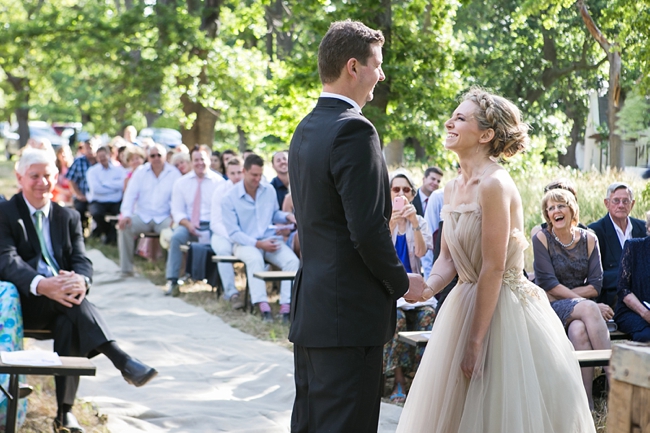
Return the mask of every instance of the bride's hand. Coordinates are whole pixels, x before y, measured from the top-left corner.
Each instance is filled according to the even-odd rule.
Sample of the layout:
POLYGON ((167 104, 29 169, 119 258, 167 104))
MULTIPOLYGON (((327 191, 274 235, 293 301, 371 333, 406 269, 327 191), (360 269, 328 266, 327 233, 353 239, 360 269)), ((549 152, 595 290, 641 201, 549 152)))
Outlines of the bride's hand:
POLYGON ((464 375, 470 380, 476 373, 477 377, 481 373, 475 369, 478 361, 478 360, 482 347, 480 346, 475 346, 471 344, 468 344, 465 350, 465 354, 461 363, 461 369, 464 375))

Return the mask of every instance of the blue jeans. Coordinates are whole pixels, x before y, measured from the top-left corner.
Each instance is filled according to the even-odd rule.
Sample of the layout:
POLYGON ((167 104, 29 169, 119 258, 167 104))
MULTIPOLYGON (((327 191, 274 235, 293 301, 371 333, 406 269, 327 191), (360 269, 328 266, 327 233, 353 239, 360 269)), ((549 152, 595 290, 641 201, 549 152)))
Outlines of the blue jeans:
MULTIPOLYGON (((185 227, 180 225, 175 228, 172 235, 168 252, 168 257, 166 265, 166 279, 175 282, 178 280, 180 272, 180 268, 182 260, 182 254, 180 247, 191 241, 198 241, 197 237, 190 234, 189 230, 185 227)), ((199 230, 204 231, 209 231, 209 222, 202 222, 200 224, 199 230)))

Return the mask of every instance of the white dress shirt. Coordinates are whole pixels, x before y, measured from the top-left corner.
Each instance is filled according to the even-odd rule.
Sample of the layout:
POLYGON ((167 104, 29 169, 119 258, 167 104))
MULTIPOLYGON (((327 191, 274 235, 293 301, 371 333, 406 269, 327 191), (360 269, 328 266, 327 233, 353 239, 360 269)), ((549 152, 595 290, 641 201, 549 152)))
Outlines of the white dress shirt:
POLYGON ((327 92, 321 92, 320 97, 327 98, 333 98, 341 100, 348 103, 354 107, 357 112, 361 114, 361 108, 356 101, 355 101, 348 97, 338 94, 327 92))
POLYGON ((223 222, 221 207, 221 205, 223 198, 234 186, 231 180, 226 181, 218 184, 214 191, 212 198, 212 205, 210 223, 210 229, 212 233, 223 237, 228 238, 228 234, 223 222))
MULTIPOLYGON (((171 211, 174 222, 178 223, 183 219, 191 220, 194 199, 196 192, 198 182, 196 174, 192 171, 184 175, 175 181, 172 191, 171 202, 171 211)), ((211 203, 214 190, 219 183, 225 182, 224 178, 207 168, 204 177, 201 183, 201 195, 200 218, 200 222, 209 222, 211 213, 211 203)))
POLYGON ((101 163, 97 163, 88 169, 86 176, 89 190, 87 196, 88 202, 95 201, 105 203, 111 203, 120 202, 122 199, 124 184, 127 172, 121 165, 115 165, 110 161, 106 169, 101 163))
POLYGON ((275 236, 275 229, 270 226, 276 223, 287 224, 286 218, 289 213, 280 211, 275 188, 267 183, 260 183, 254 199, 246 192, 244 182, 240 180, 226 195, 222 200, 222 220, 231 241, 240 245, 255 246, 257 241, 275 236))
POLYGON ((137 214, 144 223, 148 223, 153 220, 157 224, 159 224, 171 215, 171 200, 173 185, 182 175, 179 170, 170 164, 166 163, 158 176, 155 175, 150 163, 146 163, 138 168, 133 174, 129 182, 125 191, 121 206, 121 213, 122 217, 132 217, 133 214, 137 214))
MULTIPOLYGON (((56 266, 59 267, 59 265, 54 257, 53 249, 51 239, 50 230, 49 215, 51 208, 51 203, 49 200, 43 208, 38 209, 34 207, 25 199, 25 203, 27 204, 34 227, 36 230, 36 217, 34 216, 35 212, 39 210, 43 212, 43 228, 42 226, 44 240, 49 253, 56 266)), ((35 295, 39 296, 35 289, 42 278, 53 276, 52 272, 41 254, 36 271, 39 273, 32 281, 30 284, 30 292, 35 295)))
POLYGON ((622 248, 623 248, 626 240, 632 239, 632 232, 633 228, 629 215, 627 218, 627 223, 625 232, 614 222, 609 213, 608 214, 616 232, 617 236, 622 248))

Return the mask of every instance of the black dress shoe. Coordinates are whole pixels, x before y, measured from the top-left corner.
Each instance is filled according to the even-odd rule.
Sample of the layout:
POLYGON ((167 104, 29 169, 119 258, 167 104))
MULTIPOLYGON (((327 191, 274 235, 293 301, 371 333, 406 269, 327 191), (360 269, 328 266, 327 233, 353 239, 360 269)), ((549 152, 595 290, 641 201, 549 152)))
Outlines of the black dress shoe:
POLYGON ((59 419, 58 417, 54 419, 53 426, 55 433, 84 433, 84 429, 81 427, 76 418, 71 412, 66 412, 63 417, 63 420, 59 419))
POLYGON ((19 399, 22 399, 28 397, 33 391, 33 387, 29 385, 21 383, 20 385, 19 383, 19 391, 18 396, 19 394, 19 399))
POLYGON ((130 358, 126 363, 122 372, 124 378, 128 383, 140 388, 147 383, 159 373, 154 368, 150 367, 134 358, 130 358))

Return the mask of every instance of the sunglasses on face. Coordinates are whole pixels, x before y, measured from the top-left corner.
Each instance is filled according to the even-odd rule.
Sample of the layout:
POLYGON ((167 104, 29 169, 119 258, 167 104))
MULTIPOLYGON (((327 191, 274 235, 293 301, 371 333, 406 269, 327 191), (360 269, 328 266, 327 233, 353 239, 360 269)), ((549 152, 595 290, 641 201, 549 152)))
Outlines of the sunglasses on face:
POLYGON ((390 189, 395 193, 399 193, 400 191, 400 190, 406 194, 409 194, 412 190, 409 186, 401 187, 395 186, 390 189))

